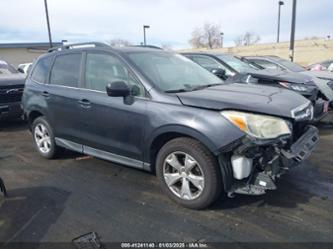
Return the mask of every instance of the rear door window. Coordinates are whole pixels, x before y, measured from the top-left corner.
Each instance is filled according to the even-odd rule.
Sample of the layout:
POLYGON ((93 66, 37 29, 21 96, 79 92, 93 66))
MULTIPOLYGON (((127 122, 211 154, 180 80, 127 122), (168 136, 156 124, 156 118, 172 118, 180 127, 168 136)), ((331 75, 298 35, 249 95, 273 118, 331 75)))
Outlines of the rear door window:
POLYGON ((48 56, 37 61, 37 63, 34 69, 31 77, 32 79, 33 80, 40 83, 46 83, 49 70, 51 64, 52 58, 51 56, 48 56))
POLYGON ((50 84, 66 86, 71 87, 78 87, 79 85, 80 73, 82 54, 80 53, 73 53, 75 54, 60 55, 56 57, 51 73, 50 80, 50 84))

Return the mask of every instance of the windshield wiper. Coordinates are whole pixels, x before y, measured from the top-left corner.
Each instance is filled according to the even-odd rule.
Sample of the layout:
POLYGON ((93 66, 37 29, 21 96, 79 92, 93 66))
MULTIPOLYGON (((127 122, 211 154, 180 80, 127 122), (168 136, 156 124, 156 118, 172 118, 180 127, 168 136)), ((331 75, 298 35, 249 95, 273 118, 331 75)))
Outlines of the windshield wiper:
POLYGON ((164 91, 167 93, 172 93, 185 92, 189 91, 192 89, 187 89, 184 88, 180 89, 174 89, 164 91))
POLYGON ((199 86, 183 88, 177 89, 166 90, 165 92, 168 93, 173 93, 184 92, 188 92, 192 91, 199 90, 214 86, 221 85, 224 83, 213 83, 215 84, 199 85, 199 86))
POLYGON ((215 83, 213 84, 201 85, 194 87, 191 89, 192 91, 197 90, 199 90, 215 86, 221 85, 224 83, 215 83))

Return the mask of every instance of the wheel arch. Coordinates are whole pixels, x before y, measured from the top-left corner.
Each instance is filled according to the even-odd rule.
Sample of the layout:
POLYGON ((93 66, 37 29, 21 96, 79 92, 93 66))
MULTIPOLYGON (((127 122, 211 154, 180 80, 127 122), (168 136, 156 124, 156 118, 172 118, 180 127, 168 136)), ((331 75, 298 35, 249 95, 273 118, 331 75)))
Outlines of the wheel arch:
POLYGON ((41 110, 37 109, 34 109, 30 111, 26 114, 26 116, 29 126, 30 131, 31 130, 31 126, 35 119, 42 116, 46 116, 45 115, 41 110))
POLYGON ((188 127, 175 125, 176 126, 170 126, 164 127, 154 132, 152 136, 148 140, 148 145, 145 152, 145 161, 150 163, 150 165, 152 172, 155 172, 155 163, 157 155, 160 149, 168 142, 173 139, 181 137, 187 137, 192 138, 198 141, 208 148, 208 149, 212 154, 217 155, 219 154, 218 147, 214 145, 214 143, 208 138, 199 132, 193 129, 188 127))

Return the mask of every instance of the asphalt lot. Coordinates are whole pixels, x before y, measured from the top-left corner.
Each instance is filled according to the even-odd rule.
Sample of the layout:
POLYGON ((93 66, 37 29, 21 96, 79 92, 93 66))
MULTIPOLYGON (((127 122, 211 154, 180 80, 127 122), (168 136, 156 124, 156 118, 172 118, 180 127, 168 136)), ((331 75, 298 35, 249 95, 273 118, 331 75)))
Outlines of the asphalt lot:
POLYGON ((244 196, 237 196, 233 199, 221 200, 208 210, 194 211, 176 205, 161 192, 156 178, 149 173, 117 165, 101 160, 91 158, 83 159, 81 155, 66 151, 61 158, 49 161, 41 158, 34 149, 31 136, 23 122, 0 123, 0 175, 5 181, 10 197, 5 200, 0 196, 0 242, 67 242, 80 235, 93 231, 97 232, 104 242, 117 241, 163 241, 252 242, 333 242, 333 125, 320 125, 321 141, 315 152, 304 164, 283 177, 278 183, 278 189, 260 197, 244 196))

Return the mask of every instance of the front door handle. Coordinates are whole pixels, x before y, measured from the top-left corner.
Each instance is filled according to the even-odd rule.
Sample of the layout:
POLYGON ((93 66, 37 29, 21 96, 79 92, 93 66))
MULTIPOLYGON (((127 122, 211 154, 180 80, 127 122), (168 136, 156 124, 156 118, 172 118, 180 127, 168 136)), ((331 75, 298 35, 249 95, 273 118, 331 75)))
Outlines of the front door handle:
POLYGON ((85 99, 82 99, 78 101, 81 106, 81 107, 86 108, 90 108, 91 106, 91 102, 89 100, 85 99))

